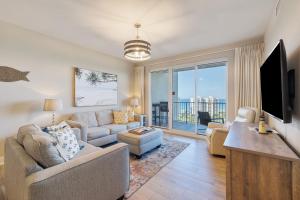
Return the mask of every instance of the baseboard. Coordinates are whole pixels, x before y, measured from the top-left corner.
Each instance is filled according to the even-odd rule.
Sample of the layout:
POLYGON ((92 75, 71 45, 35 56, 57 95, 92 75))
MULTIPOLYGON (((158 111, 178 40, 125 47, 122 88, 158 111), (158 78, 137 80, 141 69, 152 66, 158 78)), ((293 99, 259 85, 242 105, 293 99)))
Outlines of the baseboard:
POLYGON ((168 134, 181 136, 195 139, 200 139, 205 140, 206 137, 202 135, 200 135, 193 133, 183 131, 177 130, 163 129, 164 132, 168 133, 168 134))

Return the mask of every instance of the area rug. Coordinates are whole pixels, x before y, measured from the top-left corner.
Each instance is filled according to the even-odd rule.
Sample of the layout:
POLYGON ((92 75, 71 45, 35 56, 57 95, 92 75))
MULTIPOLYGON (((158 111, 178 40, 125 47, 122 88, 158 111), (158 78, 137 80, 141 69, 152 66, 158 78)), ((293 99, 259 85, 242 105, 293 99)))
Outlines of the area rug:
POLYGON ((128 198, 134 193, 142 186, 152 177, 156 174, 166 165, 182 152, 189 144, 184 142, 178 141, 174 139, 168 138, 167 137, 163 139, 163 143, 160 147, 153 150, 143 155, 142 159, 138 159, 133 156, 130 157, 130 167, 131 171, 130 180, 130 187, 128 192, 126 193, 125 198, 128 198))

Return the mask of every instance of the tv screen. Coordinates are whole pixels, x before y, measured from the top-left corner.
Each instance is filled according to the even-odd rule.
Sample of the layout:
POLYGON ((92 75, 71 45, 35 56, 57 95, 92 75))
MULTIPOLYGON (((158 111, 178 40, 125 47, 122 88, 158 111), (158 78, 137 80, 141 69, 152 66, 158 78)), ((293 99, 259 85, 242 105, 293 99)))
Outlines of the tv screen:
POLYGON ((261 84, 262 106, 262 110, 279 119, 285 123, 287 123, 291 121, 289 106, 288 84, 287 75, 287 65, 286 54, 284 44, 281 39, 279 43, 270 55, 263 64, 260 69, 261 84))

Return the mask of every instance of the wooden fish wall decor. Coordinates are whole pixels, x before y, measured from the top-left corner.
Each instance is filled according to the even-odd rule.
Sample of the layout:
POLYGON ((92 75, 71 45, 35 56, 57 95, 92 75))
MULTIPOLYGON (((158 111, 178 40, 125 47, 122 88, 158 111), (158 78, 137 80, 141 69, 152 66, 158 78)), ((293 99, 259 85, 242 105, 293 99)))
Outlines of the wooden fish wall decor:
POLYGON ((24 81, 29 81, 29 79, 25 76, 27 76, 29 72, 22 72, 16 69, 4 66, 0 66, 0 82, 14 82, 23 80, 24 81))

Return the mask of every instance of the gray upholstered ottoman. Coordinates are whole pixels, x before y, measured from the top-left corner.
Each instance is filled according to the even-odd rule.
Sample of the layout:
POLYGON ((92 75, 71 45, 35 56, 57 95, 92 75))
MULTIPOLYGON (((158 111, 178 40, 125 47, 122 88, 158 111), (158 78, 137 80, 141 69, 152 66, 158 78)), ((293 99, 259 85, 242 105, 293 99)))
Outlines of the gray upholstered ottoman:
POLYGON ((128 143, 129 147, 131 153, 136 155, 139 158, 145 153, 155 148, 160 146, 162 144, 163 132, 161 129, 156 128, 150 132, 147 133, 142 135, 139 135, 127 132, 119 133, 117 137, 119 142, 128 143))

